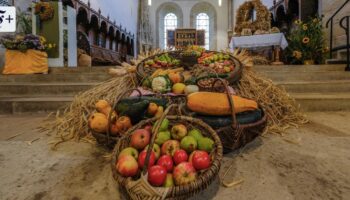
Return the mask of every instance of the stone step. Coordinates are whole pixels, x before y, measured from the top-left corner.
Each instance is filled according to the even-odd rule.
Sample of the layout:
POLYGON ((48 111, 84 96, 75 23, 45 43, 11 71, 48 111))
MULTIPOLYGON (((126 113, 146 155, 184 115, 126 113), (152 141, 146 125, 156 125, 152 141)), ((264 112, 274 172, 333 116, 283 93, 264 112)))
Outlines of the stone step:
POLYGON ((279 72, 283 71, 292 72, 304 72, 308 73, 316 71, 344 71, 346 65, 342 64, 338 65, 332 65, 326 64, 328 65, 275 65, 277 66, 269 65, 260 65, 254 66, 254 69, 259 72, 273 72, 271 71, 279 72))
POLYGON ((55 96, 51 97, 20 97, 12 98, 14 97, 4 98, 0 98, 0 114, 11 114, 32 113, 45 113, 54 112, 60 109, 62 109, 67 105, 73 100, 73 96, 64 97, 60 97, 55 96))
POLYGON ((273 72, 259 72, 263 75, 275 81, 281 82, 282 81, 318 81, 339 80, 350 80, 350 74, 349 72, 341 71, 315 71, 311 73, 305 73, 290 71, 279 71, 281 72, 275 71, 271 71, 273 72))
MULTIPOLYGON (((94 72, 108 72, 109 68, 114 67, 112 66, 97 66, 93 67, 50 67, 49 69, 49 73, 77 73, 94 72)), ((3 69, 1 66, 0 71, 3 71, 3 69)))
POLYGON ((350 80, 339 80, 341 81, 335 80, 337 81, 317 81, 311 82, 307 81, 289 82, 275 82, 276 84, 285 88, 288 92, 293 93, 323 93, 350 92, 350 80))
POLYGON ((335 58, 331 59, 327 59, 326 62, 328 64, 346 64, 347 62, 345 59, 341 58, 337 59, 339 58, 335 58))
POLYGON ((96 83, 67 83, 63 82, 55 83, 39 83, 24 82, 20 83, 1 83, 0 86, 0 96, 4 97, 14 95, 44 95, 51 96, 49 95, 65 96, 69 96, 74 95, 81 91, 84 91, 96 85, 96 83))
POLYGON ((324 111, 349 111, 350 109, 350 93, 315 93, 299 94, 291 93, 291 96, 295 98, 295 99, 300 105, 302 110, 307 112, 324 111))
POLYGON ((109 79, 113 77, 108 74, 104 72, 102 73, 55 73, 57 74, 52 73, 44 75, 43 74, 25 75, 0 75, 0 84, 3 83, 9 83, 13 82, 14 83, 25 82, 36 83, 41 82, 45 83, 56 82, 101 82, 109 79))

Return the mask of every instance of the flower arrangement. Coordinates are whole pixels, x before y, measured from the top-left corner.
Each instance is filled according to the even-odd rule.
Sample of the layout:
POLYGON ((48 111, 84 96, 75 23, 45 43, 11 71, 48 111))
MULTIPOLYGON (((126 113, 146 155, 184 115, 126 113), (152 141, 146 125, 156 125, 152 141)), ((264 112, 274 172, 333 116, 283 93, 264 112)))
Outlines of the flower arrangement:
POLYGON ((317 64, 325 63, 324 62, 328 49, 325 44, 324 34, 322 30, 322 25, 321 18, 310 18, 307 22, 303 22, 297 19, 294 23, 296 27, 289 35, 288 38, 289 45, 286 52, 286 57, 288 61, 292 64, 302 64, 306 61, 313 61, 317 64))
POLYGON ((35 15, 38 15, 41 21, 47 21, 53 18, 54 16, 54 9, 50 3, 48 2, 39 2, 35 4, 34 11, 35 15))
POLYGON ((46 39, 44 37, 31 34, 26 34, 28 35, 15 35, 17 36, 9 35, 5 36, 1 38, 0 43, 3 44, 6 49, 13 50, 18 50, 24 52, 30 49, 42 51, 48 51, 51 49, 56 47, 56 44, 47 43, 46 39))

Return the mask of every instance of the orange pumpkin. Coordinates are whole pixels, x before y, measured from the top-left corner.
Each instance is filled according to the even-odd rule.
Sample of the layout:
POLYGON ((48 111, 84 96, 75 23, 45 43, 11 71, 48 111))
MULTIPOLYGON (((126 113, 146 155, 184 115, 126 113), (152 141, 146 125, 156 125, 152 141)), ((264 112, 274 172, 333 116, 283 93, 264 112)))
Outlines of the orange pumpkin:
POLYGON ((180 73, 176 72, 177 73, 172 72, 174 73, 170 73, 169 76, 168 74, 169 78, 173 84, 178 83, 184 82, 183 81, 183 77, 180 73))
POLYGON ((129 117, 125 116, 123 116, 119 118, 118 119, 116 123, 116 127, 119 129, 119 133, 123 133, 128 130, 128 129, 132 127, 131 121, 129 117))
POLYGON ((105 133, 107 131, 108 125, 108 120, 106 116, 104 114, 100 113, 95 113, 91 115, 88 121, 88 124, 90 128, 94 131, 101 133, 105 133))
POLYGON ((150 103, 148 107, 147 112, 149 115, 153 116, 157 113, 158 107, 158 105, 154 103, 150 103))

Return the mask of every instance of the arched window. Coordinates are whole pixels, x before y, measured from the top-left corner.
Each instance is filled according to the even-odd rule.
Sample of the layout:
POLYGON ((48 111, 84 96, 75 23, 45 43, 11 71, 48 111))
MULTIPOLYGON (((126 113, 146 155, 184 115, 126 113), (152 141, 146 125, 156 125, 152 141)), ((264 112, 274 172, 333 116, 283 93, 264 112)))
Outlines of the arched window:
POLYGON ((196 29, 199 30, 205 30, 205 49, 209 50, 210 46, 209 41, 210 41, 209 34, 210 36, 209 31, 210 27, 209 16, 205 13, 199 13, 196 17, 196 29))
POLYGON ((177 27, 177 16, 173 13, 167 13, 169 14, 165 15, 164 20, 164 49, 168 48, 167 47, 167 31, 170 30, 175 30, 177 27))

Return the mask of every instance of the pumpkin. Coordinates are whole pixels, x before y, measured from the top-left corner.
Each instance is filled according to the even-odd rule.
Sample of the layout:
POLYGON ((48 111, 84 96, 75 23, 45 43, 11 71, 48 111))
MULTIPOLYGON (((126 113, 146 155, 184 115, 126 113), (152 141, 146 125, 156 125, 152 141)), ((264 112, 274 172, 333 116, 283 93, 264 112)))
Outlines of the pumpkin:
POLYGON ((126 116, 121 116, 123 117, 118 118, 116 122, 116 129, 120 132, 118 133, 123 133, 127 131, 128 129, 132 127, 131 119, 130 118, 126 116))
POLYGON ((168 74, 169 78, 173 84, 180 83, 182 83, 184 81, 184 77, 179 73, 177 72, 175 73, 173 72, 168 74))
MULTIPOLYGON (((201 92, 197 92, 191 94, 187 96, 187 106, 191 111, 199 113, 205 115, 220 116, 231 115, 231 109, 227 95, 227 94, 223 93, 201 92)), ((230 95, 233 99, 235 112, 239 113, 247 111, 255 110, 259 107, 255 101, 243 98, 235 95, 230 95)))
POLYGON ((148 107, 147 112, 149 115, 153 116, 157 113, 158 107, 158 105, 154 103, 151 102, 148 107))
POLYGON ((100 100, 96 102, 95 106, 97 111, 106 115, 107 116, 108 116, 112 108, 111 107, 109 103, 105 100, 100 100))
POLYGON ((107 131, 108 125, 108 120, 106 116, 104 114, 100 113, 94 113, 89 117, 88 124, 89 126, 93 131, 101 133, 105 133, 107 131))

